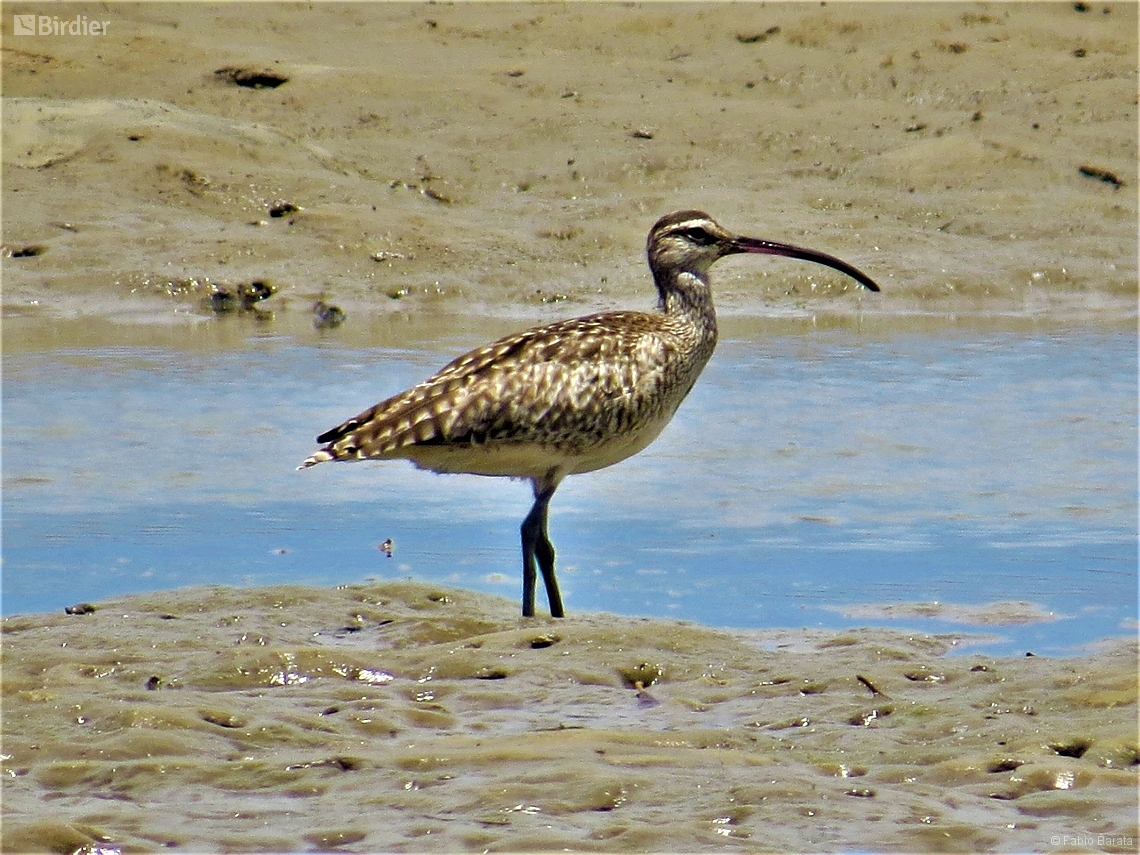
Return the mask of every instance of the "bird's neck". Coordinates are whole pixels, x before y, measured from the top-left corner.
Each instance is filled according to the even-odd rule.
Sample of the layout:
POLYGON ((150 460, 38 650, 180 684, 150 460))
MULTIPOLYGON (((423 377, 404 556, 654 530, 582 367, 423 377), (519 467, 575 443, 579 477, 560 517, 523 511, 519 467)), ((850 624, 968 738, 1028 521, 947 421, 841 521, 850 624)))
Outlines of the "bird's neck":
POLYGON ((709 338, 715 342, 717 331, 717 324, 710 286, 706 275, 688 271, 660 273, 655 278, 659 294, 659 309, 672 319, 686 321, 694 326, 702 338, 709 338))

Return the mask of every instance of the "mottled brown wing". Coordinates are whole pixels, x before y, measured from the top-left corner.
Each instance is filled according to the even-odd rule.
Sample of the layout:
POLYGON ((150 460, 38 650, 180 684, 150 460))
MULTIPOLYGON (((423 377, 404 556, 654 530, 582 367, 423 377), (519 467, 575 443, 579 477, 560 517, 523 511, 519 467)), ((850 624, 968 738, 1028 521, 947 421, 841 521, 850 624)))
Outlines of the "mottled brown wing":
POLYGON ((318 437, 325 447, 306 460, 302 467, 329 460, 401 457, 408 446, 511 442, 524 442, 559 446, 588 444, 634 425, 660 386, 670 362, 662 316, 635 312, 616 312, 584 317, 522 332, 460 356, 424 382, 382 402, 318 437))

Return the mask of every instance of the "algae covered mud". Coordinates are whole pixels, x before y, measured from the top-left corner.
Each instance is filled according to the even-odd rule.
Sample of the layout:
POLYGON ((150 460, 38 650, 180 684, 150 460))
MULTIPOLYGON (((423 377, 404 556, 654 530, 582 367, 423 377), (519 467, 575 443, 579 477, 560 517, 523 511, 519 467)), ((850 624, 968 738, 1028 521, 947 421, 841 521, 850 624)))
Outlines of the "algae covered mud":
POLYGON ((952 639, 881 631, 731 634, 679 622, 578 615, 564 621, 519 619, 516 601, 411 582, 341 587, 198 588, 114 598, 80 614, 24 615, 4 620, 4 850, 9 851, 299 851, 530 851, 563 848, 580 851, 831 851, 845 849, 975 851, 1136 850, 1136 643, 1120 641, 1082 659, 944 657, 952 639))

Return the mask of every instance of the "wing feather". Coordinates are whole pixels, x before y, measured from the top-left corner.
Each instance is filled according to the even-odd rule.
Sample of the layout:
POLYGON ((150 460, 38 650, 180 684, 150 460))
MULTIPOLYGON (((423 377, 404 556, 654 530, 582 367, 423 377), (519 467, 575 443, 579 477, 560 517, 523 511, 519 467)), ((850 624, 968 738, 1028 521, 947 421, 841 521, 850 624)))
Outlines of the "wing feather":
POLYGON ((325 446, 304 462, 303 467, 328 460, 415 457, 415 447, 523 442, 560 448, 586 447, 630 428, 646 415, 679 362, 669 356, 678 350, 663 316, 637 312, 613 312, 569 320, 515 334, 458 357, 422 383, 381 402, 317 437, 325 446))

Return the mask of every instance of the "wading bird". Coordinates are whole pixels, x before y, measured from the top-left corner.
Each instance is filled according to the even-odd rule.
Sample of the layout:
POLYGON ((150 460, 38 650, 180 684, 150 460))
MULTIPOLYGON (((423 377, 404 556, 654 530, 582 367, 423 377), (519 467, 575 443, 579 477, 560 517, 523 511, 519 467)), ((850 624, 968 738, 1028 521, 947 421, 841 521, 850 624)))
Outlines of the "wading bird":
POLYGON ((525 478, 532 482, 535 500, 521 527, 523 562, 522 615, 534 616, 536 565, 544 580, 552 617, 563 617, 564 609, 555 574, 555 553, 547 531, 548 505, 563 478, 608 467, 644 449, 665 427, 709 360, 717 340, 717 324, 709 281, 710 266, 725 256, 742 253, 779 255, 814 262, 842 272, 873 292, 880 289, 870 277, 840 259, 818 251, 730 233, 704 212, 690 210, 665 215, 652 227, 647 240, 648 261, 659 296, 657 312, 614 311, 565 320, 511 335, 457 358, 427 380, 376 405, 316 438, 325 445, 304 461, 299 469, 334 460, 408 459, 421 468, 437 472, 525 478))

